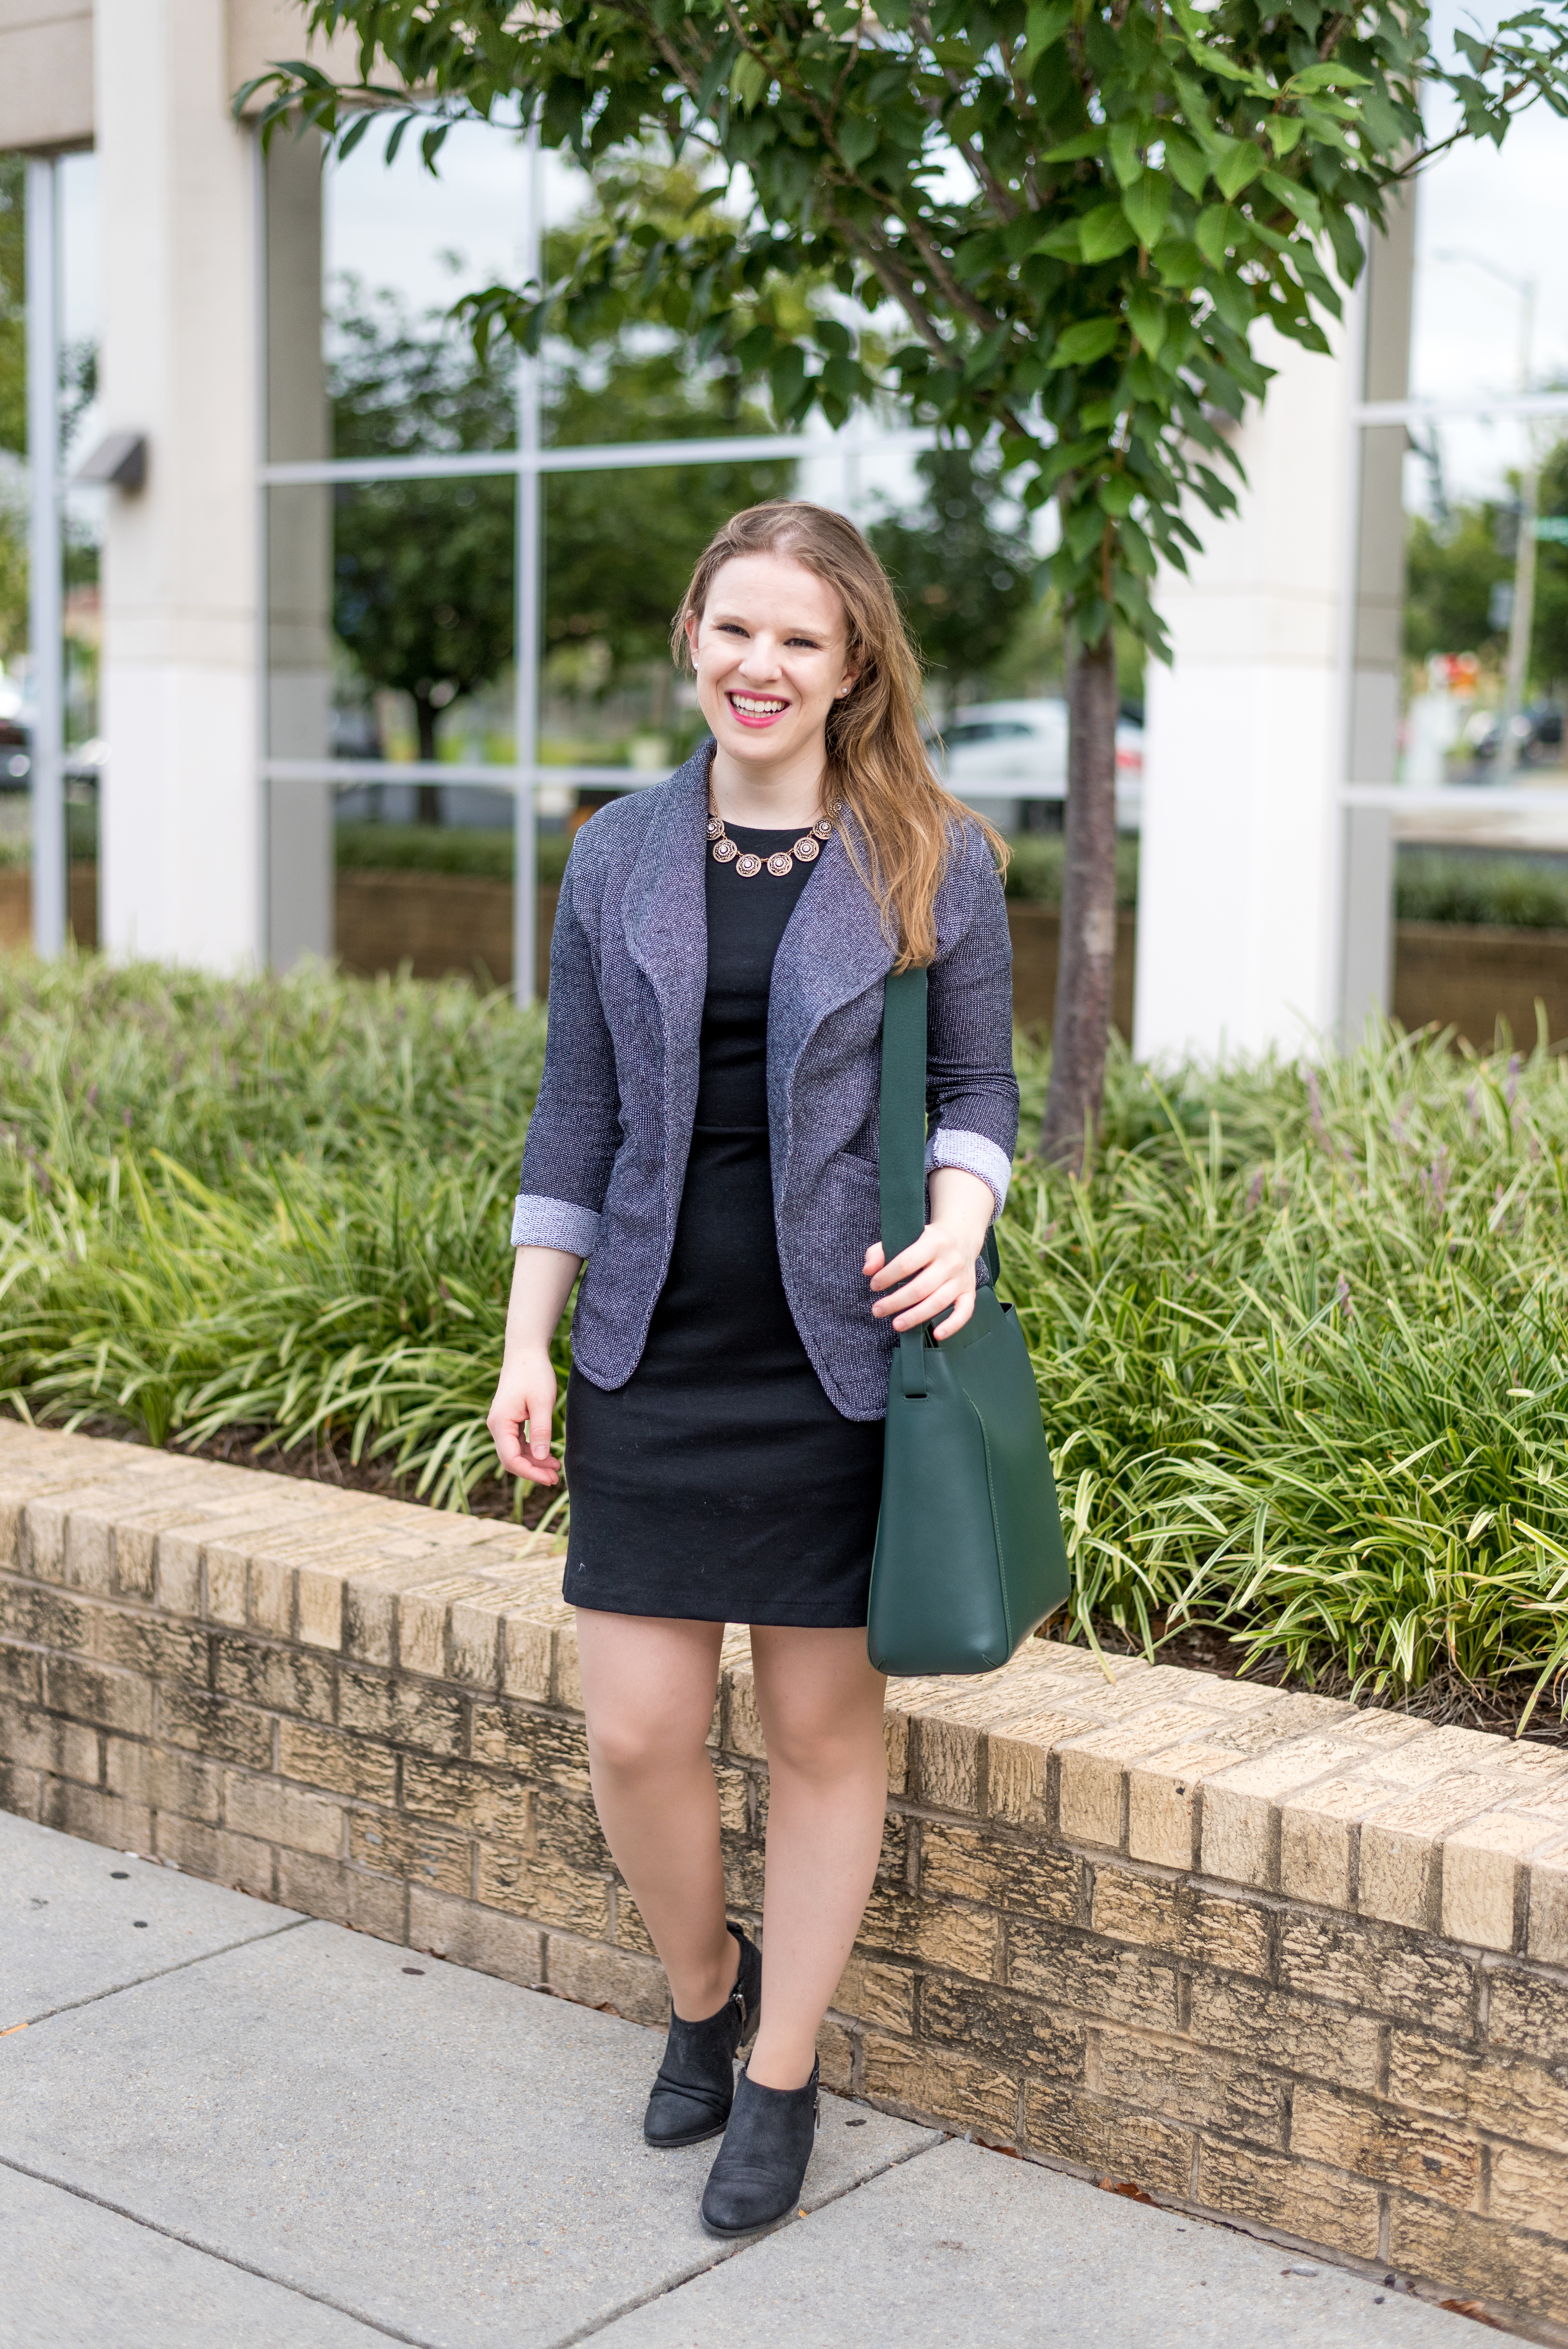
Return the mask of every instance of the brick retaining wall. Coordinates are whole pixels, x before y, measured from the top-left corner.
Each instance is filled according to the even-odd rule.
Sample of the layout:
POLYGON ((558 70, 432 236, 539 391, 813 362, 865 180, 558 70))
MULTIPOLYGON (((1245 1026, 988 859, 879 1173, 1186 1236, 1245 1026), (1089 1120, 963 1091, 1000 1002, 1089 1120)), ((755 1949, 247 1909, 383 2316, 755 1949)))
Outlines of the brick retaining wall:
MULTIPOLYGON (((1006 1671, 975 1682, 895 1682, 887 1720, 892 1781, 882 1872, 822 2042, 824 2076, 872 2102, 1480 2302, 1544 2338, 1568 2341, 1568 1754, 1163 1667, 1119 1661, 1109 1680, 1083 1651, 1036 1641, 1006 1671)), ((0 1422, 0 1804, 23 1814, 469 1965, 655 2023, 665 2011, 662 1976, 599 1834, 589 1795, 571 1611, 559 1601, 559 1567, 512 1529, 290 1480, 0 1422)), ((768 1785, 744 1632, 728 1635, 714 1735, 733 1906, 756 1918, 768 1785)))

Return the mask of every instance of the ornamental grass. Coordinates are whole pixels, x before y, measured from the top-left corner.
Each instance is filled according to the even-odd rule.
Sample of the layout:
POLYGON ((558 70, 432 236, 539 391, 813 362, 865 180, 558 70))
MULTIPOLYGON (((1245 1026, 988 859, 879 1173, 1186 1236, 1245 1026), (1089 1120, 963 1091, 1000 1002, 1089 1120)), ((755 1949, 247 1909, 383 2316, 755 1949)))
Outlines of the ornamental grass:
MULTIPOLYGON (((1083 1182, 1022 1160, 1001 1231, 1005 1284, 1030 1340, 1076 1569, 1072 1635, 1156 1647, 1189 1625, 1211 1625, 1249 1664, 1388 1699, 1442 1682, 1521 1691, 1538 1710, 1568 1700, 1568 1069, 1545 1049, 1476 1056, 1442 1039, 1380 1030, 1357 1052, 1157 1076, 1115 1057, 1100 1145, 1083 1182)), ((409 1495, 459 1509, 495 1492, 484 1421, 501 1342, 516 1161, 542 1064, 543 1020, 459 982, 343 981, 320 971, 232 982, 87 960, 0 965, 0 1398, 14 1413, 181 1446, 316 1447, 392 1474, 409 1495)), ((1037 1120, 1044 1064, 1021 1043, 1026 1136, 1037 1120)))

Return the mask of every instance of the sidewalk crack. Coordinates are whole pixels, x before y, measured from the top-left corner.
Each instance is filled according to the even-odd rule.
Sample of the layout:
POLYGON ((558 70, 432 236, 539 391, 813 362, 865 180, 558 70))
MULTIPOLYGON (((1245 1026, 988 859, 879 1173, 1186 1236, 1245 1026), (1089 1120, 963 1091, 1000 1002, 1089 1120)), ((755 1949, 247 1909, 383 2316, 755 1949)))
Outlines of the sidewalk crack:
POLYGON ((249 1948, 316 1920, 302 1916, 261 1933, 252 1934, 143 1975, 139 1975, 26 2017, 23 2023, 0 2031, 0 2036, 28 2028, 59 2016, 124 1993, 131 1989, 169 1977, 242 1948, 249 1948))
POLYGON ((625 2316, 674 2293, 731 2260, 741 2258, 794 2223, 808 2223, 828 2209, 899 2168, 949 2142, 947 2132, 933 2132, 924 2141, 885 2158, 878 2168, 830 2193, 815 2205, 804 2222, 785 2218, 729 2249, 716 2248, 713 2253, 682 2272, 622 2302, 607 2313, 570 2332, 552 2338, 545 2349, 576 2349, 576 2345, 590 2341, 625 2316))
POLYGON ((406 2344, 407 2349, 440 2349, 439 2344, 398 2329, 367 2314, 350 2304, 280 2276, 189 2234, 149 2218, 132 2209, 1 2153, 0 2167, 62 2191, 81 2201, 114 2214, 143 2229, 300 2298, 327 2307, 384 2338, 406 2344))

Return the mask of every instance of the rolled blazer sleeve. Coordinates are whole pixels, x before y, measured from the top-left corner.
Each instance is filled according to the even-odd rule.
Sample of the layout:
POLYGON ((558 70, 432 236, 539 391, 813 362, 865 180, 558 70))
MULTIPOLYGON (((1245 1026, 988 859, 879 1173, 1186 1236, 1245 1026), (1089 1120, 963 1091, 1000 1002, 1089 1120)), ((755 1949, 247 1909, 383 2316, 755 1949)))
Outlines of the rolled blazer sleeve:
POLYGON ((619 1095, 613 1043, 603 1009, 593 943, 577 903, 577 890, 585 881, 575 843, 562 889, 552 936, 546 1052, 542 1083, 527 1135, 511 1234, 512 1244, 548 1246, 585 1258, 592 1254, 620 1136, 619 1095))
POLYGON ((964 842, 937 900, 939 952, 930 969, 928 990, 927 1099, 931 1132, 926 1153, 927 1169, 958 1166, 988 1184, 999 1215, 1006 1201, 1017 1134, 1019 1093, 1012 1061, 1012 952, 1003 888, 984 834, 966 826, 964 842), (943 941, 944 899, 954 903, 952 943, 943 941))

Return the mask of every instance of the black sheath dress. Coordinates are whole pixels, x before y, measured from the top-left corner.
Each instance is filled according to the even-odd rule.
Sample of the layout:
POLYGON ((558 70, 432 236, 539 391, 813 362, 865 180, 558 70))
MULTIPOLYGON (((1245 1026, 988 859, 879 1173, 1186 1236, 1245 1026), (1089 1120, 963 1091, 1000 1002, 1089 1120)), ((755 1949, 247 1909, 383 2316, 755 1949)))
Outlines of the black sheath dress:
MULTIPOLYGON (((884 1427, 845 1418, 827 1397, 796 1330, 780 1277, 774 1221, 766 1085, 767 1013, 773 961, 790 915, 815 866, 798 863, 788 875, 743 876, 710 857, 707 862, 707 969, 696 1123, 670 1268, 638 1366, 624 1387, 606 1392, 573 1369, 567 1396, 565 1467, 572 1513, 563 1597, 574 1606, 634 1615, 820 1628, 863 1626, 880 1497, 884 1427)), ((799 835, 730 826, 730 836, 765 859, 799 835)))

